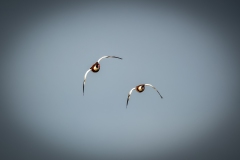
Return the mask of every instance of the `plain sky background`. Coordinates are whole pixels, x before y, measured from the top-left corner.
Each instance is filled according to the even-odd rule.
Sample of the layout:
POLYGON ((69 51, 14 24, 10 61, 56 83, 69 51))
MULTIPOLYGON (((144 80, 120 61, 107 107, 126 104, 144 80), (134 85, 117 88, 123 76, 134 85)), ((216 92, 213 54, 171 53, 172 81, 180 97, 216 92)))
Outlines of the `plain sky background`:
POLYGON ((237 128, 239 121, 236 116, 239 111, 238 107, 239 71, 239 47, 237 43, 239 32, 234 32, 239 24, 232 16, 235 10, 225 4, 213 7, 209 5, 192 5, 186 6, 175 3, 137 2, 106 2, 93 3, 73 3, 30 5, 26 3, 13 5, 5 4, 7 16, 3 17, 9 19, 2 29, 4 37, 1 59, 2 79, 3 125, 2 129, 3 151, 5 159, 17 157, 26 159, 39 158, 63 158, 70 159, 74 158, 95 159, 156 159, 161 158, 170 159, 199 158, 209 159, 218 157, 222 158, 239 156, 236 145, 239 141, 237 128), (98 73, 89 73, 87 78, 84 97, 82 93, 82 83, 85 72, 101 57, 110 54, 124 59, 104 59, 100 62, 101 68, 98 73), (128 93, 133 87, 143 83, 149 83, 155 86, 164 98, 162 100, 152 87, 146 87, 145 91, 140 94, 133 90, 127 110, 126 103, 128 93), (232 10, 228 15, 224 14, 232 10))

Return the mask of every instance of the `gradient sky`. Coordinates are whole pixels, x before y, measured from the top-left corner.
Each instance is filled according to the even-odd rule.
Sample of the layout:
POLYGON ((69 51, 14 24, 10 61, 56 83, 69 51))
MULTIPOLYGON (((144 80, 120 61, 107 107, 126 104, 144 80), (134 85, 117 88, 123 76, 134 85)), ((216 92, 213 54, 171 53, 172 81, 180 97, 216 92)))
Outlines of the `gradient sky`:
MULTIPOLYGON (((6 44, 1 65, 3 70, 3 103, 10 105, 4 108, 6 118, 12 131, 19 131, 20 135, 16 138, 17 132, 5 136, 5 138, 14 137, 21 142, 15 145, 14 141, 4 141, 9 147, 4 150, 7 157, 9 151, 18 151, 20 156, 26 157, 25 152, 29 151, 33 157, 41 153, 46 155, 54 153, 61 156, 91 159, 123 158, 128 159, 152 159, 162 157, 170 159, 173 154, 180 155, 186 155, 190 152, 196 153, 192 157, 203 157, 207 159, 218 156, 225 146, 233 146, 232 139, 220 141, 236 133, 225 135, 230 123, 235 120, 235 113, 240 110, 236 109, 239 85, 239 66, 236 45, 232 36, 231 25, 223 18, 226 26, 219 26, 220 22, 213 13, 207 17, 202 10, 180 7, 178 5, 157 3, 119 3, 101 2, 72 5, 60 5, 42 8, 38 12, 28 11, 36 14, 23 21, 18 29, 13 33, 9 34, 6 44), (124 59, 104 59, 100 62, 101 68, 98 73, 89 73, 87 78, 84 97, 82 93, 82 83, 85 72, 101 57, 110 54, 124 59), (127 110, 126 103, 128 93, 133 87, 143 83, 149 83, 155 86, 164 98, 162 100, 152 87, 146 87, 145 91, 140 94, 133 90, 127 110), (210 155, 210 151, 217 152, 210 155)), ((232 155, 227 149, 226 156, 232 155)))

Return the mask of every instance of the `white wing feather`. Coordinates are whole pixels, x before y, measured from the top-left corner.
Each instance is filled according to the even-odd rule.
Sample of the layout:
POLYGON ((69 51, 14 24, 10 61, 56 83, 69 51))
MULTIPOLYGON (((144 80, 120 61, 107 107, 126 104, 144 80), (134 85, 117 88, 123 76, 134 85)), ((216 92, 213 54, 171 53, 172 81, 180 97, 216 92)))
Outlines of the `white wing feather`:
POLYGON ((107 58, 109 56, 104 56, 102 57, 98 60, 98 64, 103 58, 107 58))

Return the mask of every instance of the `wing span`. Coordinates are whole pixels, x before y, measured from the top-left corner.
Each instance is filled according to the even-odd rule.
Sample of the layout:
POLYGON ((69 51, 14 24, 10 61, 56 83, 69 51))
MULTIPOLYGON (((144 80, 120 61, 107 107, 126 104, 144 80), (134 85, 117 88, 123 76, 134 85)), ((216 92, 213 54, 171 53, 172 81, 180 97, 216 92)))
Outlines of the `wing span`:
POLYGON ((157 91, 161 98, 163 98, 159 92, 155 87, 150 84, 145 84, 146 86, 150 86, 157 91))
POLYGON ((122 59, 122 58, 114 56, 104 56, 102 57, 98 60, 98 64, 103 58, 115 58, 122 59))
POLYGON ((132 92, 135 88, 132 88, 129 93, 128 95, 126 107, 127 109, 128 102, 130 98, 130 96, 132 92))
POLYGON ((83 84, 83 96, 84 94, 84 87, 86 80, 87 75, 90 70, 91 72, 91 69, 89 69, 85 74, 83 84))

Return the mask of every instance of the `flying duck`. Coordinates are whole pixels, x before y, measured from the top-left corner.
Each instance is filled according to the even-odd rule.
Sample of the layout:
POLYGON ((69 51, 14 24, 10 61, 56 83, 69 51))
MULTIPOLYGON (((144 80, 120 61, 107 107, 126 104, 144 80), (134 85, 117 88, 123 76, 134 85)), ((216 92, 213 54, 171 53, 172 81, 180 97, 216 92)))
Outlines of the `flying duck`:
POLYGON ((150 84, 141 84, 139 85, 134 88, 132 88, 128 94, 127 102, 126 107, 127 109, 128 102, 130 98, 130 96, 133 90, 135 90, 140 93, 144 91, 145 90, 145 86, 150 86, 157 91, 161 98, 163 98, 159 92, 155 87, 150 84))
POLYGON ((100 70, 100 66, 99 62, 104 58, 115 58, 122 59, 122 58, 114 56, 104 56, 102 57, 95 63, 91 66, 89 70, 88 69, 84 76, 83 87, 83 96, 84 94, 84 86, 86 82, 86 78, 89 71, 91 71, 95 73, 96 73, 100 70))

